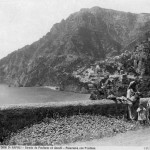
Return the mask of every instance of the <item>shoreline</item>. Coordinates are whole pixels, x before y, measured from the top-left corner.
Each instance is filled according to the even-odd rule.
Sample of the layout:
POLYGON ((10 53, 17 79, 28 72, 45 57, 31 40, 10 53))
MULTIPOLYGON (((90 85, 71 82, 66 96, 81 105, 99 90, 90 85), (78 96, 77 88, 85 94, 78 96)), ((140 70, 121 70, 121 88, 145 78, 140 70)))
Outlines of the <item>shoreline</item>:
POLYGON ((56 86, 41 86, 41 88, 45 88, 57 91, 59 91, 60 88, 56 86))

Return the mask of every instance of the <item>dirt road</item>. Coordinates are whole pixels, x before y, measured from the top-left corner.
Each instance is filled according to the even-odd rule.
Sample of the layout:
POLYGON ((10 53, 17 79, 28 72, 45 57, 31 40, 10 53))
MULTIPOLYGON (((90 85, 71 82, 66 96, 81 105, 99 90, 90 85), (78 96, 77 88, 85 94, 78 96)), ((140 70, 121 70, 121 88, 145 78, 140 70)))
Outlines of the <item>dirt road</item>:
POLYGON ((122 133, 112 137, 106 137, 102 139, 89 141, 85 142, 79 142, 68 145, 71 146, 150 146, 150 128, 146 128, 144 129, 142 128, 136 131, 129 131, 125 133, 122 133))

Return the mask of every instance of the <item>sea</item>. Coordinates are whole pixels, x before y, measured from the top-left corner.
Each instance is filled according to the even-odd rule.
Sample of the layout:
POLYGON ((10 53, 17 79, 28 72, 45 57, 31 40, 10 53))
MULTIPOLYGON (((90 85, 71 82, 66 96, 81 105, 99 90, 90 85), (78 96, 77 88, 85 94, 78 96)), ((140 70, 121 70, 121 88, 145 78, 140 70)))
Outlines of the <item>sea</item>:
POLYGON ((0 84, 0 106, 12 104, 20 104, 35 103, 39 103, 54 102, 71 101, 75 101, 88 100, 89 98, 89 94, 83 94, 71 92, 68 92, 56 90, 55 91, 53 87, 9 87, 8 85, 4 84, 0 84))

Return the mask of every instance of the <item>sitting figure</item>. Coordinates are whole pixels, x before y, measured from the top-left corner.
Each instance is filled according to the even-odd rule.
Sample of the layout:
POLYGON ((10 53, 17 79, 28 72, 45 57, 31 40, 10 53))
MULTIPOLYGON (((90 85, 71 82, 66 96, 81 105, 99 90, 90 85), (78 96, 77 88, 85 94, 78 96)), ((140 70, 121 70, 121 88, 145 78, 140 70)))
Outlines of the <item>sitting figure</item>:
POLYGON ((146 117, 147 123, 150 124, 150 119, 149 121, 150 114, 149 116, 150 106, 150 100, 149 100, 146 105, 146 112, 147 110, 146 117))
POLYGON ((147 112, 143 105, 141 104, 139 104, 139 106, 137 110, 138 116, 138 120, 140 124, 144 124, 145 125, 147 118, 146 116, 147 112))

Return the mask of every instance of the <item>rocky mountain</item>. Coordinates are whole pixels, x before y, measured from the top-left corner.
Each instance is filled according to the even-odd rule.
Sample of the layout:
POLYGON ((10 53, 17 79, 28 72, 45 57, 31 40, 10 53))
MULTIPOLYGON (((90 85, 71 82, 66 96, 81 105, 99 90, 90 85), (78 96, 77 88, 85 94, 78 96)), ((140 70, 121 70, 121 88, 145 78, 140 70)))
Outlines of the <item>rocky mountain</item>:
POLYGON ((121 54, 124 50, 134 50, 134 48, 139 42, 145 38, 145 33, 150 30, 150 14, 137 14, 129 13, 107 9, 105 9, 98 7, 94 7, 90 9, 81 9, 80 11, 70 15, 66 20, 63 20, 59 23, 55 24, 47 34, 43 37, 37 41, 30 45, 28 45, 10 54, 6 57, 0 60, 0 77, 1 81, 6 81, 10 84, 13 84, 19 86, 30 86, 53 85, 60 85, 63 81, 66 85, 71 84, 80 84, 80 82, 73 78, 72 73, 80 68, 80 67, 87 66, 96 61, 121 54))

